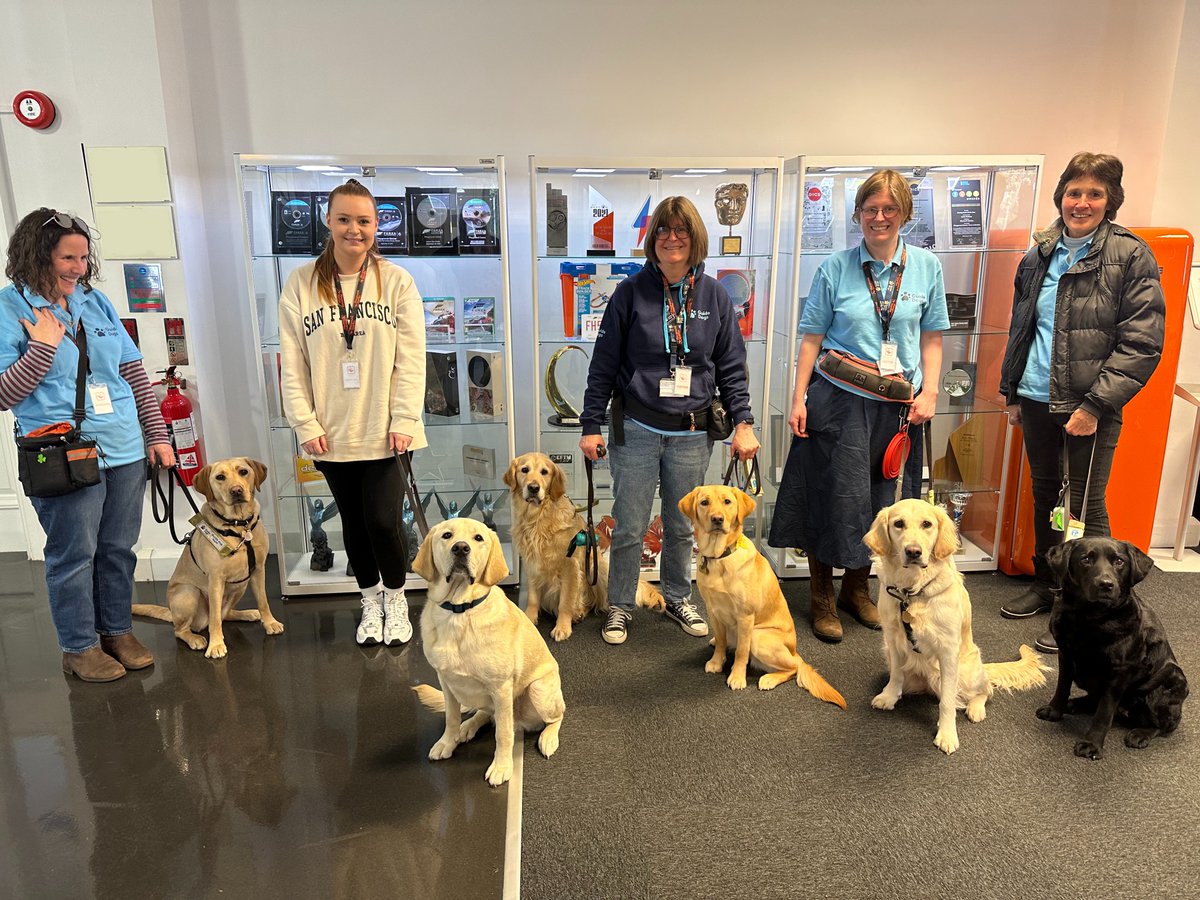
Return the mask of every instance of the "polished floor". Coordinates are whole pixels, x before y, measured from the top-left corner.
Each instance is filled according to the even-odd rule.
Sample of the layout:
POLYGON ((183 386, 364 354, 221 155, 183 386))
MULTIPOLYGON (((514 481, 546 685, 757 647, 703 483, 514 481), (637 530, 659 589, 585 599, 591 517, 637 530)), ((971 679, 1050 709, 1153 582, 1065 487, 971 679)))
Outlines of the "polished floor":
POLYGON ((440 717, 419 707, 409 686, 436 680, 419 647, 419 637, 404 649, 360 649, 354 642, 357 603, 352 599, 272 605, 287 631, 269 638, 256 623, 226 626, 229 657, 215 662, 175 641, 168 623, 136 620, 135 633, 158 657, 155 666, 108 684, 86 684, 63 674, 38 565, 10 560, 0 564, 0 842, 0 898, 490 898, 503 896, 509 789, 491 789, 482 778, 494 745, 487 739, 467 745, 450 761, 433 764, 425 756, 440 734, 440 717))

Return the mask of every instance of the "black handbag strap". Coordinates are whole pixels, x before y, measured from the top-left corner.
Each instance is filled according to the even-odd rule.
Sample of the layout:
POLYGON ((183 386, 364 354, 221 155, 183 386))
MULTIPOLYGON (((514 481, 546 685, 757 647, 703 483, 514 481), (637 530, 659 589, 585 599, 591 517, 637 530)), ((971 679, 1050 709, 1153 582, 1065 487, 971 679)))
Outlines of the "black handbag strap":
POLYGON ((81 432, 86 413, 84 398, 84 384, 88 365, 86 332, 80 320, 77 327, 75 340, 79 357, 77 371, 75 406, 73 413, 75 424, 75 429, 77 433, 81 432))
POLYGON ((405 493, 409 500, 414 516, 414 522, 417 527, 419 536, 422 540, 427 536, 429 529, 423 506, 420 501, 419 491, 412 468, 410 451, 401 452, 393 451, 400 472, 405 493))

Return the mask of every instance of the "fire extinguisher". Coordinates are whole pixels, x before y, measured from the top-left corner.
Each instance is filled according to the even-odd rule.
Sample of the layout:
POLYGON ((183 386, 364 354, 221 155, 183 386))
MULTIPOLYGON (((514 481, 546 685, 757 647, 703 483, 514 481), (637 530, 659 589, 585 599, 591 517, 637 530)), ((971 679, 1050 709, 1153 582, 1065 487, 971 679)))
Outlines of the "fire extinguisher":
POLYGON ((166 395, 161 404, 161 412, 166 423, 176 455, 178 470, 185 484, 191 486, 203 463, 199 446, 199 439, 193 416, 193 404, 180 390, 181 382, 174 372, 176 367, 171 366, 161 371, 165 378, 158 383, 166 386, 166 395))

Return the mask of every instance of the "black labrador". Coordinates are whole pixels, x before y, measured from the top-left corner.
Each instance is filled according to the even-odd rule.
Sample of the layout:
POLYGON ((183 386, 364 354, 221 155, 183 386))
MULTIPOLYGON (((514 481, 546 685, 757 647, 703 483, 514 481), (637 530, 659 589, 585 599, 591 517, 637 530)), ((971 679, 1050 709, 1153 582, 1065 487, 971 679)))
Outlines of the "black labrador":
POLYGON ((1164 629, 1154 611, 1132 590, 1150 571, 1154 563, 1144 552, 1128 543, 1107 538, 1083 538, 1056 546, 1047 553, 1048 564, 1061 583, 1061 594, 1051 613, 1050 628, 1060 648, 1057 688, 1049 704, 1035 711, 1039 719, 1059 722, 1065 714, 1093 714, 1084 738, 1075 744, 1074 755, 1096 760, 1102 757, 1104 741, 1115 717, 1131 729, 1124 740, 1127 747, 1144 749, 1153 737, 1173 733, 1180 721, 1183 702, 1188 693, 1186 677, 1174 657, 1164 629), (1072 681, 1087 693, 1069 700, 1072 681))

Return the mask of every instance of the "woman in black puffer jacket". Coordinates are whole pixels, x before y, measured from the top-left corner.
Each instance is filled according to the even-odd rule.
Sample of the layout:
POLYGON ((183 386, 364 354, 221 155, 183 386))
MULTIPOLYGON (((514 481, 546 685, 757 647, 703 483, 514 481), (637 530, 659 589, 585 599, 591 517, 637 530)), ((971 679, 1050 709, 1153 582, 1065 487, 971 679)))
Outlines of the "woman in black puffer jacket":
MULTIPOLYGON (((1022 618, 1050 610, 1053 582, 1045 560, 1045 552, 1062 537, 1051 526, 1050 517, 1061 490, 1063 441, 1066 441, 1072 493, 1069 509, 1079 516, 1090 469, 1090 486, 1083 518, 1088 536, 1110 535, 1105 493, 1126 403, 1147 383, 1160 358, 1164 337, 1165 306, 1155 256, 1144 240, 1112 221, 1123 201, 1122 162, 1111 155, 1078 153, 1063 172, 1053 197, 1061 217, 1039 235, 1017 270, 1012 318, 1000 385, 1013 424, 1022 425, 1034 496, 1035 580, 1028 592, 1000 609, 1007 618, 1022 618)), ((1048 634, 1036 642, 1040 650, 1055 652, 1054 639, 1048 634)))

